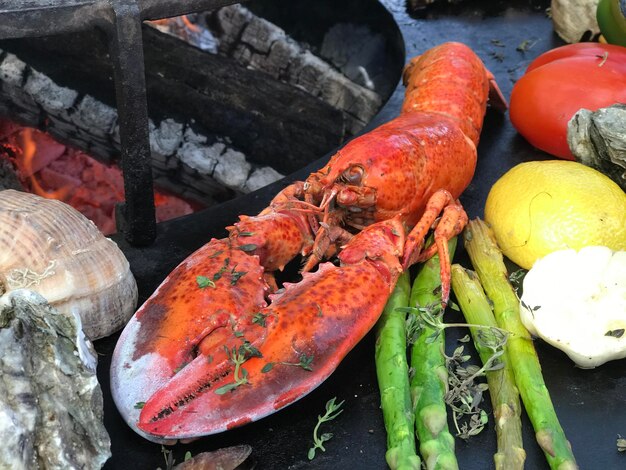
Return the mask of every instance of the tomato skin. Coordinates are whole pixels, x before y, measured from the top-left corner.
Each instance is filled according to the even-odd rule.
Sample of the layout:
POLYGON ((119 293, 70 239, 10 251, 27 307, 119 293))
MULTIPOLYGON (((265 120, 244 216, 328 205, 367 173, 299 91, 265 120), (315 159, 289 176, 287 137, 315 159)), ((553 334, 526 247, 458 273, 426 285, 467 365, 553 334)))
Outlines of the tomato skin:
POLYGON ((539 149, 560 158, 575 160, 567 143, 567 123, 579 109, 585 108, 593 111, 619 102, 626 103, 626 49, 616 45, 609 48, 601 44, 598 50, 588 47, 579 48, 578 55, 570 52, 577 52, 574 48, 549 51, 547 61, 543 55, 531 64, 526 74, 514 85, 510 100, 510 118, 513 125, 530 144, 539 149), (611 49, 616 46, 618 50, 611 49))
POLYGON ((607 59, 609 58, 622 62, 626 62, 626 47, 616 45, 591 42, 581 43, 569 44, 552 49, 542 54, 533 60, 526 69, 526 73, 546 64, 561 59, 577 56, 586 56, 599 58, 598 64, 605 53, 609 53, 607 59))

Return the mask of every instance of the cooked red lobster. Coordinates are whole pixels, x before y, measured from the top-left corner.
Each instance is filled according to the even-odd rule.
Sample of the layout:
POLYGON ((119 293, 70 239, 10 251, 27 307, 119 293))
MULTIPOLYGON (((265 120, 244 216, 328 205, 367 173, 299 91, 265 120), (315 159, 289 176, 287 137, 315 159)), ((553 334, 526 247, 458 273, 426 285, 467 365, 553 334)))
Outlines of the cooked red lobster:
POLYGON ((327 378, 345 356, 375 324, 401 271, 438 251, 442 259, 443 303, 447 302, 450 280, 447 240, 461 231, 468 218, 457 199, 472 179, 476 163, 476 149, 490 90, 496 106, 507 107, 491 75, 471 49, 460 43, 445 43, 412 60, 405 69, 406 96, 401 116, 351 141, 335 154, 324 168, 280 192, 265 210, 253 217, 242 216, 229 230, 228 239, 214 239, 184 260, 135 314, 120 337, 114 353, 111 370, 111 387, 118 409, 130 426, 145 437, 157 441, 191 438, 220 432, 260 419, 305 396, 327 378), (301 280, 278 287, 272 273, 301 255, 306 257, 301 280), (425 249, 424 238, 434 226, 435 244, 425 249), (339 262, 321 262, 332 257, 339 262))

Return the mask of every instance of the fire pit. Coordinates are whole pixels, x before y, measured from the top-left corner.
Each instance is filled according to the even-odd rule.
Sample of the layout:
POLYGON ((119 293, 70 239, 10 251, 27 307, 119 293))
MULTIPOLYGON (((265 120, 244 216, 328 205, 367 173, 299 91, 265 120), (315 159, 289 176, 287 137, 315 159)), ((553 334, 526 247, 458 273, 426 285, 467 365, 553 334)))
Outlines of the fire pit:
MULTIPOLYGON (((386 442, 373 359, 373 335, 371 334, 352 351, 334 374, 321 386, 304 399, 277 414, 235 430, 204 438, 186 445, 180 444, 172 448, 174 458, 180 463, 187 451, 196 454, 238 444, 250 444, 253 449, 252 457, 258 468, 386 468, 384 458, 386 442), (333 440, 311 461, 307 459, 317 415, 323 412, 324 404, 333 396, 346 401, 342 415, 332 424, 333 440)), ((465 42, 473 48, 496 76, 505 95, 509 96, 513 82, 523 73, 527 64, 540 53, 560 44, 544 11, 549 3, 531 1, 463 2, 451 6, 443 0, 417 18, 409 15, 404 0, 386 0, 379 4, 375 1, 365 16, 390 38, 396 53, 403 52, 402 41, 397 41, 395 24, 399 25, 408 57, 413 56, 444 41, 455 40, 465 42), (519 48, 521 44, 533 44, 530 48, 519 48)), ((626 384, 620 362, 590 371, 576 370, 564 359, 542 344, 537 344, 546 381, 581 468, 621 468, 623 456, 615 450, 615 439, 626 419, 623 403, 626 384)), ((177 264, 212 237, 224 236, 226 226, 236 221, 238 214, 254 214, 264 207, 276 192, 293 180, 301 179, 327 162, 328 155, 312 162, 269 186, 186 217, 158 224, 154 243, 145 247, 134 246, 121 233, 113 236, 128 258, 138 282, 140 302, 146 299, 177 264)), ((470 217, 481 216, 489 188, 504 171, 522 161, 542 158, 542 154, 518 136, 506 117, 488 114, 481 138, 476 178, 463 195, 462 201, 470 217)), ((105 395, 104 412, 106 426, 111 436, 113 456, 104 468, 108 469, 165 467, 161 445, 148 442, 133 432, 120 417, 109 394, 109 366, 117 335, 96 342, 99 358, 98 377, 105 395)), ((493 428, 488 428, 469 442, 457 441, 457 455, 461 468, 478 470, 490 465, 496 446, 493 428)), ((524 418, 524 439, 530 468, 547 468, 542 451, 535 443, 530 423, 524 418)), ((398 115, 403 92, 399 85, 382 109, 367 126, 373 127, 398 115)), ((464 333, 451 328, 447 341, 452 348, 464 333)), ((460 315, 453 314, 450 321, 461 321, 460 315)), ((459 262, 468 263, 461 251, 459 262)), ((359 8, 365 10, 365 2, 358 2, 359 8)))
MULTIPOLYGON (((329 11, 321 11, 296 28, 269 23, 242 7, 235 6, 195 15, 196 24, 186 21, 190 31, 198 28, 216 37, 219 55, 207 54, 187 44, 164 35, 147 25, 138 33, 145 46, 134 62, 146 61, 146 84, 132 83, 117 63, 123 54, 131 54, 132 48, 115 46, 122 31, 114 28, 117 5, 53 2, 37 6, 37 16, 21 2, 12 2, 1 13, 10 19, 0 36, 20 38, 1 42, 0 81, 3 91, 0 110, 4 115, 47 132, 107 163, 119 160, 125 175, 126 207, 135 199, 146 205, 145 210, 132 211, 142 222, 132 221, 118 210, 118 227, 134 245, 150 243, 152 203, 140 193, 149 192, 145 179, 152 183, 150 168, 139 170, 151 162, 156 185, 204 207, 253 190, 296 170, 339 144, 343 140, 359 131, 373 116, 394 88, 402 61, 398 32, 381 36, 377 31, 389 18, 372 21, 368 10, 347 5, 333 12, 335 27, 326 19, 329 11), (343 20, 346 26, 359 29, 361 45, 354 47, 363 65, 354 73, 355 63, 337 64, 347 50, 342 45, 339 57, 320 59, 320 55, 332 56, 333 44, 340 45, 352 31, 341 30, 343 20), (78 7, 88 9, 79 25, 73 18, 60 25, 67 11, 78 7), (12 26, 20 14, 30 27, 21 29, 12 26), (54 20, 55 26, 41 25, 43 14, 54 20), (128 95, 136 101, 128 103, 126 85, 139 90, 128 95), (131 131, 147 133, 124 137, 131 120, 131 131), (147 93, 150 113, 145 108, 145 97, 147 93), (290 39, 301 35, 301 42, 290 39)), ((147 4, 142 3, 139 19, 159 18, 174 11, 166 2, 147 4)), ((271 12, 271 2, 254 2, 249 5, 258 11, 271 12)), ((286 11, 302 18, 302 2, 295 2, 286 11)), ((192 8, 213 8, 229 2, 200 2, 192 8)), ((143 67, 128 71, 133 79, 143 74, 143 67)), ((122 16, 130 14, 122 8, 122 16)))

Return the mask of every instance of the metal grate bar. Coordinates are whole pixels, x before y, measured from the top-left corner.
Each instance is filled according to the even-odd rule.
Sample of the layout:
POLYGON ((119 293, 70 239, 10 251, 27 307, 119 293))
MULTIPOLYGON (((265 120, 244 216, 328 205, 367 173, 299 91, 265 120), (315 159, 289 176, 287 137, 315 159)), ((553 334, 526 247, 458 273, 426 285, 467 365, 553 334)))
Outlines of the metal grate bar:
POLYGON ((141 22, 137 5, 133 0, 112 0, 115 15, 114 34, 110 35, 110 47, 114 64, 114 82, 123 86, 116 86, 116 96, 122 153, 121 160, 124 179, 125 203, 116 207, 116 221, 118 231, 124 233, 128 241, 134 245, 149 245, 156 239, 156 224, 149 138, 149 122, 147 106, 141 22))

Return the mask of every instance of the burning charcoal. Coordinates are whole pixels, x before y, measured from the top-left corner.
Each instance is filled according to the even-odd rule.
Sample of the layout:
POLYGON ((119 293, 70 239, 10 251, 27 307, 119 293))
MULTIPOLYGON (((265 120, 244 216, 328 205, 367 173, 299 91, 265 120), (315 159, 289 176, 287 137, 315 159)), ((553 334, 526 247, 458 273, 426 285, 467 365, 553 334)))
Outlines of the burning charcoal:
POLYGON ((3 378, 0 382, 0 437, 2 441, 0 456, 0 467, 15 469, 100 469, 110 456, 110 439, 103 424, 103 397, 96 375, 96 355, 82 333, 80 318, 76 315, 67 316, 56 311, 40 295, 28 290, 17 290, 0 297, 0 373, 3 378))
POLYGON ((568 123, 568 144, 577 161, 593 168, 605 174, 617 183, 626 192, 626 105, 617 104, 606 108, 602 108, 594 112, 584 109, 579 110, 568 123))
POLYGON ((0 144, 0 190, 8 189, 23 190, 23 187, 17 176, 17 169, 14 162, 14 158, 17 150, 8 144, 0 144))

